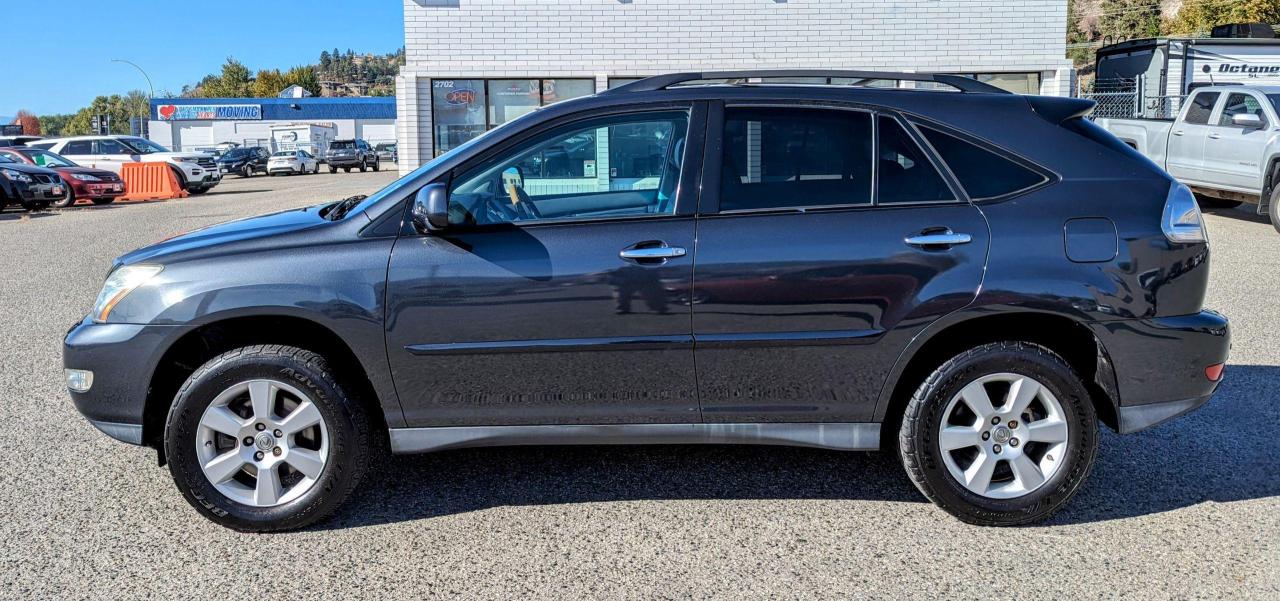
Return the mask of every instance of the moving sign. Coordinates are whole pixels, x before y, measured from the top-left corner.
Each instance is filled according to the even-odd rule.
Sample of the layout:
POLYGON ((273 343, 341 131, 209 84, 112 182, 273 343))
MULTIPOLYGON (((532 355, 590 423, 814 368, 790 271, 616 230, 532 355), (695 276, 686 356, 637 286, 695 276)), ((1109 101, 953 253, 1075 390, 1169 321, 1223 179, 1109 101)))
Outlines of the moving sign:
POLYGON ((164 121, 189 120, 262 120, 262 115, 261 105, 247 104, 199 105, 183 105, 161 104, 156 107, 158 118, 164 121))

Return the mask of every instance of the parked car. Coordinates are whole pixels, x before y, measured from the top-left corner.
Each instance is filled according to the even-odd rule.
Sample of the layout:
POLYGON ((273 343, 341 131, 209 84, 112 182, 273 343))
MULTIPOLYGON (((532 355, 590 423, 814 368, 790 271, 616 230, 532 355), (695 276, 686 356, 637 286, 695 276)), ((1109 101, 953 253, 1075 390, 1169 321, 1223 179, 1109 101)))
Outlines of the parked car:
POLYGON ((296 174, 319 173, 319 163, 314 156, 304 150, 294 150, 290 151, 279 151, 271 155, 268 166, 269 175, 277 175, 281 173, 296 174))
POLYGON ((22 146, 0 148, 0 155, 26 164, 53 170, 59 175, 65 184, 65 193, 62 198, 51 201, 51 205, 58 208, 73 206, 80 199, 88 200, 97 205, 109 205, 126 192, 123 181, 116 173, 106 170, 81 167, 69 160, 54 153, 41 149, 22 146))
POLYGON ((213 156, 206 153, 173 152, 162 146, 144 138, 129 136, 81 136, 66 138, 46 139, 26 145, 51 151, 84 166, 121 173, 126 162, 164 162, 169 164, 182 187, 190 194, 202 194, 216 186, 222 179, 213 156))
POLYGON ((4 154, 0 154, 0 212, 9 205, 18 205, 29 212, 46 209, 50 204, 63 198, 66 193, 66 185, 55 171, 26 164, 4 154))
POLYGON ((1280 205, 1280 143, 1275 134, 1280 125, 1280 86, 1231 86, 1200 87, 1188 98, 1175 120, 1137 119, 1098 119, 1099 124, 1125 142, 1154 161, 1200 196, 1203 203, 1215 207, 1234 207, 1246 202, 1255 204, 1258 215, 1269 214, 1272 225, 1280 232, 1280 212, 1272 208, 1280 205))
POLYGON ((67 333, 63 350, 68 388, 78 410, 112 438, 156 448, 186 499, 204 516, 234 529, 260 531, 302 527, 334 511, 357 485, 380 449, 409 453, 478 446, 538 444, 756 443, 895 452, 922 494, 963 521, 986 525, 1022 524, 1051 516, 1080 489, 1098 454, 1098 421, 1124 434, 1142 430, 1202 406, 1219 387, 1230 344, 1227 318, 1203 308, 1211 255, 1192 192, 1084 116, 1094 104, 1080 99, 1018 96, 969 78, 926 73, 784 72, 689 73, 654 77, 531 112, 450 151, 368 198, 362 197, 213 226, 120 256, 90 314, 67 333), (955 91, 782 83, 781 77, 923 81, 955 91), (545 171, 586 174, 569 180, 532 171, 532 157, 574 162, 545 171), (578 144, 583 138, 635 140, 630 144, 578 144))
POLYGON ((397 143, 380 143, 375 146, 375 150, 380 161, 387 161, 398 162, 398 147, 397 143))
POLYGON ((255 173, 268 173, 268 163, 270 154, 267 149, 259 147, 237 147, 229 150, 219 156, 216 161, 220 173, 224 175, 233 173, 245 177, 250 177, 255 173))
POLYGON ((334 140, 329 146, 325 154, 325 159, 331 173, 336 173, 339 168, 349 173, 353 168, 357 168, 362 172, 371 169, 378 172, 380 168, 377 155, 367 142, 361 139, 334 140))

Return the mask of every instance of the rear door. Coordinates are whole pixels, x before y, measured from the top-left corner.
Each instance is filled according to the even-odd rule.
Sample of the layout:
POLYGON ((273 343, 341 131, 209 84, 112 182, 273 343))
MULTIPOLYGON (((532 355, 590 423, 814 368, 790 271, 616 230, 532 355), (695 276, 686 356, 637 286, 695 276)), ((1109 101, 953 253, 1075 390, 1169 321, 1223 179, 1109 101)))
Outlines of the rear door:
POLYGON ((106 169, 119 173, 120 169, 108 161, 102 160, 94 151, 94 142, 90 140, 70 140, 64 144, 60 150, 56 152, 81 166, 106 169))
POLYGON ((1271 133, 1272 122, 1264 108, 1264 99, 1253 93, 1233 92, 1227 95, 1217 117, 1207 136, 1205 149, 1204 168, 1212 181, 1234 190, 1261 193, 1262 183, 1262 161, 1271 133), (1238 114, 1255 114, 1262 122, 1261 128, 1237 126, 1233 122, 1233 117, 1238 114))
POLYGON ((1221 95, 1218 91, 1200 91, 1193 96, 1181 120, 1175 122, 1172 127, 1169 139, 1166 166, 1167 171, 1176 178, 1185 182, 1202 183, 1207 181, 1204 167, 1206 142, 1211 129, 1209 125, 1216 104, 1221 95))
POLYGON ((989 235, 983 217, 924 149, 914 128, 893 114, 843 107, 729 106, 710 128, 697 246, 695 283, 691 295, 700 397, 704 421, 728 423, 771 422, 870 422, 887 372, 911 338, 932 321, 971 302, 981 282, 989 235))
POLYGON ((678 105, 562 121, 459 168, 450 176, 450 228, 433 235, 404 235, 396 242, 389 265, 387 339, 391 367, 408 424, 416 426, 699 423, 694 372, 690 308, 676 296, 691 289, 698 165, 705 126, 701 107, 678 105))

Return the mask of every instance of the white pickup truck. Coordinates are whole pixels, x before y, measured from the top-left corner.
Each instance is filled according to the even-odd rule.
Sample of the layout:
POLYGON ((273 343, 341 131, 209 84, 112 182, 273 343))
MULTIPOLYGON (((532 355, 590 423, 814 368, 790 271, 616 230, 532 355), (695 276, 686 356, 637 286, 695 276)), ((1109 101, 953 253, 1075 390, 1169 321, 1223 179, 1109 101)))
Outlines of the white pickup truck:
POLYGON ((1175 120, 1098 118, 1097 123, 1151 159, 1193 190, 1205 205, 1220 207, 1237 206, 1245 202, 1256 203, 1258 215, 1269 214, 1273 226, 1280 232, 1280 202, 1280 138, 1280 86, 1252 86, 1230 85, 1197 88, 1188 98, 1175 120))

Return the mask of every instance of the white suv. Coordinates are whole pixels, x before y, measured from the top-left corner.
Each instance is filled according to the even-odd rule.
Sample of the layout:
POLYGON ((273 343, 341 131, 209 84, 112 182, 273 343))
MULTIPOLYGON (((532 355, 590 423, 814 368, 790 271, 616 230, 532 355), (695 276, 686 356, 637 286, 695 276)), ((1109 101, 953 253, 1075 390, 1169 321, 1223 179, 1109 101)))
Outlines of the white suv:
POLYGON ((129 136, 80 136, 76 137, 47 139, 29 143, 28 146, 45 149, 65 157, 82 166, 103 169, 120 173, 124 163, 137 162, 166 162, 173 168, 181 186, 191 194, 202 194, 217 185, 221 178, 212 154, 197 152, 173 152, 164 147, 144 138, 129 136))

